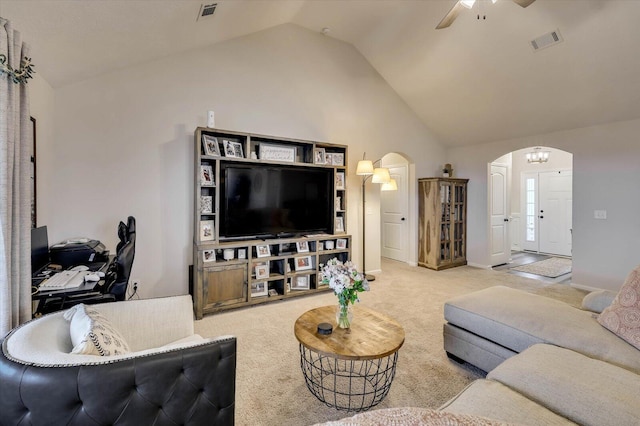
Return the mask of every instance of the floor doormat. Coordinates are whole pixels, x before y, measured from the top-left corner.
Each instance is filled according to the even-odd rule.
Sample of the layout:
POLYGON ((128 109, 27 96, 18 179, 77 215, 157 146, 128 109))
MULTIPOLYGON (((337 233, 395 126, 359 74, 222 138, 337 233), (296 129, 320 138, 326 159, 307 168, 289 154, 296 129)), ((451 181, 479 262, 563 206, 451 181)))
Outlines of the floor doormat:
POLYGON ((572 263, 571 259, 553 257, 544 260, 511 268, 509 269, 516 271, 539 275, 551 278, 554 278, 571 272, 572 268, 572 263))

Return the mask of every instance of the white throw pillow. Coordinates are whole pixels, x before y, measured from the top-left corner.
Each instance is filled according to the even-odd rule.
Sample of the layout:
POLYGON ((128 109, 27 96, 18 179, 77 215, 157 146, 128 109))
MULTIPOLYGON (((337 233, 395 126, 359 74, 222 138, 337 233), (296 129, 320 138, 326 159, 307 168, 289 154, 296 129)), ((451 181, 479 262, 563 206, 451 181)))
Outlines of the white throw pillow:
POLYGON ((611 305, 617 294, 616 292, 605 290, 599 290, 588 293, 583 299, 582 304, 582 310, 588 310, 592 312, 600 313, 606 308, 611 305))
POLYGON ((73 347, 72 354, 84 354, 106 356, 126 354, 130 352, 129 346, 120 333, 116 330, 108 319, 103 316, 96 310, 83 304, 79 304, 69 309, 64 315, 64 318, 70 321, 70 335, 73 347))

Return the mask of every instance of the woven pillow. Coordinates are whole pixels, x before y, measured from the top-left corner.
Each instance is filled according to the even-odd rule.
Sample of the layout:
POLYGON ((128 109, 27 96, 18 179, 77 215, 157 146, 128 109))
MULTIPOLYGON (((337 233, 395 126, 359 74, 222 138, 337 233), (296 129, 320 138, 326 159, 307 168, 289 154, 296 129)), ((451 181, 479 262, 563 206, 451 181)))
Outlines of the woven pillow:
POLYGON ((640 265, 629 274, 624 284, 610 306, 605 309, 598 318, 598 322, 603 326, 615 334, 635 347, 640 349, 640 265))
POLYGON ((70 334, 73 347, 72 354, 84 354, 106 356, 126 354, 130 351, 129 347, 120 333, 116 330, 108 319, 101 315, 98 311, 83 304, 78 304, 70 309, 64 314, 64 318, 70 321, 70 334))

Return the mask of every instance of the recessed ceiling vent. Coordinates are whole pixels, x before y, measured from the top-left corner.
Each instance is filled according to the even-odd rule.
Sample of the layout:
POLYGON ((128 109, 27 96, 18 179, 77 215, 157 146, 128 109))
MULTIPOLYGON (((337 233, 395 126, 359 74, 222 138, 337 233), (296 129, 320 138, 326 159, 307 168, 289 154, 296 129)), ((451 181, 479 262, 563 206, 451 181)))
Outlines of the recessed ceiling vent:
POLYGON ((549 33, 543 35, 531 41, 530 43, 534 50, 537 51, 554 45, 564 41, 558 29, 549 33))
POLYGON ((210 4, 201 4, 199 13, 197 19, 197 21, 203 18, 207 18, 213 16, 217 6, 217 3, 214 3, 210 4))

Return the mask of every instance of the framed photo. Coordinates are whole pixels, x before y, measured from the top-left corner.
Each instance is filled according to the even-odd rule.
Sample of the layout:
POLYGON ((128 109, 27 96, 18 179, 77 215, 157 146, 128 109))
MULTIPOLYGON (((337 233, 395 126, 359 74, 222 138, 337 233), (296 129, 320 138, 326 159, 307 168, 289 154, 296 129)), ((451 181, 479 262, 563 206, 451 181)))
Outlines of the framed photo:
POLYGON ((309 252, 309 246, 307 241, 298 241, 300 242, 296 242, 296 246, 297 252, 301 253, 302 252, 309 252))
POLYGON ((310 288, 310 279, 309 275, 297 275, 292 281, 291 290, 309 290, 310 288))
POLYGON ((203 241, 207 241, 214 240, 214 220, 206 220, 200 222, 200 240, 203 241))
POLYGON ((335 210, 338 211, 342 210, 342 200, 340 196, 339 196, 335 198, 335 210))
POLYGON ((255 268, 255 275, 256 279, 267 279, 269 276, 269 268, 268 264, 266 265, 257 265, 255 268))
POLYGON ((305 256, 301 257, 296 257, 294 266, 295 270, 296 271, 309 270, 313 268, 311 256, 305 256))
POLYGON ((262 142, 259 146, 260 160, 272 160, 286 162, 295 162, 296 154, 296 148, 293 146, 289 146, 274 144, 266 143, 262 142))
POLYGON ((240 259, 246 259, 246 249, 238 249, 237 252, 237 258, 240 259))
POLYGON ((325 153, 325 163, 323 164, 332 165, 333 163, 333 154, 329 153, 325 153))
POLYGON ((216 257, 215 250, 203 250, 203 262, 214 262, 216 261, 216 257))
POLYGON ((263 245, 257 245, 256 248, 256 253, 258 258, 271 256, 270 248, 271 247, 267 244, 263 245))
POLYGON ((336 175, 336 189, 339 190, 344 190, 345 188, 345 173, 343 172, 337 172, 336 175))
POLYGON ((268 294, 270 297, 273 296, 277 296, 279 295, 277 291, 277 290, 272 288, 268 290, 268 294))
POLYGON ((332 155, 332 164, 335 166, 344 166, 344 154, 342 153, 335 153, 333 154, 332 155))
POLYGON ((268 296, 268 283, 263 281, 261 282, 252 282, 251 285, 251 297, 255 297, 268 296))
POLYGON ((335 220, 335 232, 344 232, 344 222, 343 217, 336 217, 335 220))
POLYGON ((223 139, 223 143, 224 153, 225 157, 236 158, 244 158, 243 150, 241 142, 230 141, 230 140, 223 139))
POLYGON ((347 247, 347 239, 340 238, 336 240, 336 249, 346 249, 347 247))
POLYGON ((314 164, 324 164, 326 163, 325 154, 326 156, 325 149, 323 148, 314 148, 314 164))
POLYGON ((202 135, 202 140, 204 152, 205 155, 220 157, 220 151, 217 138, 209 135, 202 135))
POLYGON ((211 196, 201 196, 200 199, 200 210, 201 214, 212 214, 213 212, 213 197, 211 196))
POLYGON ((201 186, 215 186, 214 176, 213 173, 213 169, 211 165, 206 165, 204 164, 200 166, 200 178, 201 186))

